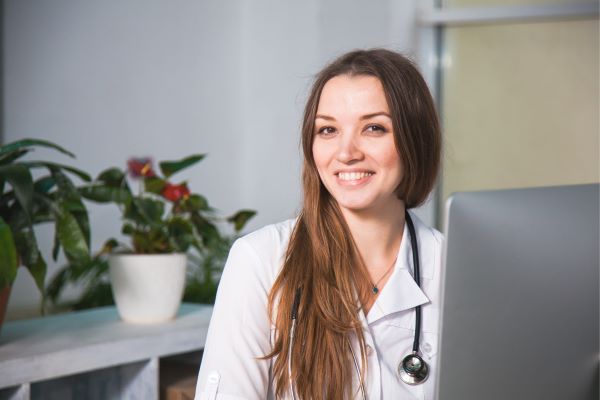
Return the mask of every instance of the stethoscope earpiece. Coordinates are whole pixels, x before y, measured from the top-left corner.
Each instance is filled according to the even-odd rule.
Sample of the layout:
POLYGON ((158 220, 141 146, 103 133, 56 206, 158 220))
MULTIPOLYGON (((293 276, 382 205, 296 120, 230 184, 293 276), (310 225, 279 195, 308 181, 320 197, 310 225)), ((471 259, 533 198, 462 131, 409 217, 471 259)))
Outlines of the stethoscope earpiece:
POLYGON ((416 353, 412 353, 404 357, 398 368, 398 373, 402 381, 410 385, 420 384, 426 380, 428 376, 429 368, 426 362, 416 353))

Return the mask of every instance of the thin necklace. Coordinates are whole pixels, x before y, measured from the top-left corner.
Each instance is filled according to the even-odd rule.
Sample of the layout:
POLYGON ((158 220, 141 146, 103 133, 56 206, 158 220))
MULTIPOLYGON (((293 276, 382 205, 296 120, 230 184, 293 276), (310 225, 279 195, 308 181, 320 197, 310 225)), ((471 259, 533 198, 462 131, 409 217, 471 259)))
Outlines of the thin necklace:
POLYGON ((372 291, 373 295, 377 295, 378 294, 380 290, 378 287, 379 283, 387 276, 394 266, 396 262, 397 258, 398 257, 396 257, 393 262, 390 266, 386 271, 379 279, 375 284, 372 284, 372 291))

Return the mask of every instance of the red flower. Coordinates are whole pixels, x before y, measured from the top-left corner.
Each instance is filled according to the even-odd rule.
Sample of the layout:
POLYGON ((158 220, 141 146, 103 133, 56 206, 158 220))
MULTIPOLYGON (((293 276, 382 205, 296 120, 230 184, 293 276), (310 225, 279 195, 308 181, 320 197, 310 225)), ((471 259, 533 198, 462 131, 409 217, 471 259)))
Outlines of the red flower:
POLYGON ((131 176, 136 178, 143 177, 152 177, 156 176, 155 172, 152 169, 152 158, 132 158, 127 161, 128 170, 131 176))
POLYGON ((185 199, 189 197, 190 191, 185 183, 179 185, 175 185, 167 182, 164 187, 161 194, 165 198, 173 202, 178 201, 183 198, 185 199))

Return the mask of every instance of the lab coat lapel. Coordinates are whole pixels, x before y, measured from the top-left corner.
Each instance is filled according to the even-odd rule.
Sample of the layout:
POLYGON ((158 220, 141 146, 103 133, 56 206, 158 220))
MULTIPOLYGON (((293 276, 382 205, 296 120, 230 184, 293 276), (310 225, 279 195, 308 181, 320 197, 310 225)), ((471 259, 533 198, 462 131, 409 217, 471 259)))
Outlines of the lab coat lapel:
MULTIPOLYGON (((430 300, 423 291, 416 283, 412 275, 413 268, 412 255, 412 251, 410 243, 410 234, 407 226, 405 225, 403 236, 395 266, 394 271, 367 316, 367 322, 370 324, 390 314, 411 309, 417 306, 430 302, 430 300)), ((418 242, 422 277, 430 278, 430 274, 432 267, 427 264, 433 261, 430 257, 424 257, 423 254, 428 252, 423 250, 423 245, 427 251, 427 240, 426 236, 428 232, 424 231, 424 227, 423 223, 413 216, 418 242)))

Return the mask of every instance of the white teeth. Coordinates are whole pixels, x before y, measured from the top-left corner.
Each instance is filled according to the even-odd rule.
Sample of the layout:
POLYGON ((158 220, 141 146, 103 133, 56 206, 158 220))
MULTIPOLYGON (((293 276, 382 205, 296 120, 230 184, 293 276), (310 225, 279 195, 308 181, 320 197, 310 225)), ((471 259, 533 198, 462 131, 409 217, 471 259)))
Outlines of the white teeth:
POLYGON ((341 180, 346 181, 359 180, 365 177, 371 176, 374 174, 370 172, 341 172, 337 175, 341 180))

